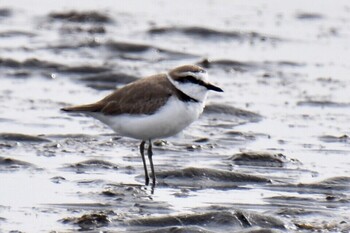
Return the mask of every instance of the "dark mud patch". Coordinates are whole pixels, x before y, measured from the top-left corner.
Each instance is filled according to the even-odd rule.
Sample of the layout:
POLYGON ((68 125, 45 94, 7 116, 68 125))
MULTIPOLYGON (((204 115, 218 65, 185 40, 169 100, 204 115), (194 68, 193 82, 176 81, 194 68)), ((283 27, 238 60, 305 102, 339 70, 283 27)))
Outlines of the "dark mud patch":
POLYGON ((41 69, 55 69, 57 70, 62 69, 63 66, 61 64, 53 63, 48 61, 44 61, 34 58, 30 58, 23 61, 13 60, 15 59, 0 58, 0 67, 3 68, 8 68, 25 69, 23 68, 32 69, 36 69, 34 70, 41 69))
POLYGON ((228 140, 232 140, 232 141, 237 143, 240 142, 247 142, 256 140, 258 138, 269 138, 270 136, 265 134, 249 132, 243 132, 231 130, 225 132, 226 138, 225 136, 226 140, 228 136, 228 140))
POLYGON ((156 61, 171 60, 175 60, 189 58, 194 58, 198 56, 192 54, 161 48, 155 46, 144 44, 140 44, 124 42, 110 41, 103 45, 110 51, 114 52, 123 53, 119 57, 124 59, 133 60, 151 60, 156 61))
POLYGON ((72 210, 72 212, 77 212, 83 210, 97 210, 102 208, 105 210, 112 205, 100 203, 63 203, 61 204, 48 204, 48 206, 53 206, 60 207, 72 210))
POLYGON ((18 146, 17 142, 11 141, 2 141, 4 142, 0 142, 0 149, 12 149, 16 147, 17 146, 18 146))
POLYGON ((334 177, 326 179, 322 181, 310 184, 300 184, 297 186, 301 187, 317 189, 320 189, 334 191, 338 190, 339 191, 346 191, 350 190, 350 177, 346 177, 342 176, 343 177, 334 177))
POLYGON ((241 61, 224 59, 214 60, 205 59, 197 63, 198 65, 208 69, 212 68, 223 69, 227 72, 234 70, 234 71, 241 72, 245 72, 257 70, 261 68, 258 63, 252 62, 246 62, 241 61))
POLYGON ((138 80, 138 77, 123 73, 107 72, 106 73, 102 73, 86 76, 81 78, 80 80, 81 80, 86 83, 87 83, 87 86, 100 90, 111 90, 116 88, 116 85, 121 84, 127 84, 132 82, 138 80))
POLYGON ((97 25, 99 26, 93 25, 85 26, 77 25, 79 26, 65 25, 60 28, 60 32, 63 34, 70 34, 74 35, 79 33, 98 34, 105 34, 107 31, 105 27, 103 26, 97 25))
POLYGON ((111 71, 111 68, 102 66, 80 65, 82 66, 62 66, 59 70, 58 68, 58 72, 63 72, 81 74, 96 74, 100 73, 109 72, 111 71))
POLYGON ((321 14, 317 13, 307 12, 300 12, 295 15, 295 17, 299 20, 320 20, 325 18, 325 16, 321 14))
POLYGON ((93 213, 89 214, 85 214, 79 217, 68 217, 61 220, 62 223, 67 224, 71 224, 79 226, 81 231, 92 230, 107 226, 108 226, 111 221, 109 215, 114 215, 114 211, 110 211, 106 213, 102 212, 93 213))
POLYGON ((162 35, 167 34, 181 34, 189 36, 194 36, 202 38, 213 37, 226 38, 239 40, 237 39, 243 39, 244 35, 243 33, 239 32, 231 32, 219 31, 219 30, 202 27, 191 26, 189 27, 158 27, 149 29, 148 32, 150 34, 162 35))
POLYGON ((4 38, 15 37, 32 37, 36 36, 36 34, 32 32, 20 31, 12 30, 8 30, 10 31, 6 31, 0 32, 0 37, 4 38))
POLYGON ((110 137, 105 138, 103 135, 95 136, 80 134, 65 134, 61 135, 51 135, 50 138, 51 139, 59 143, 55 143, 47 145, 45 146, 51 147, 51 149, 55 151, 58 149, 62 152, 70 154, 75 154, 79 153, 82 154, 91 153, 91 151, 96 151, 96 147, 98 147, 102 148, 106 147, 110 148, 114 144, 110 141, 110 137))
MULTIPOLYGON (((141 231, 138 233, 209 233, 228 232, 226 231, 217 231, 217 229, 214 229, 211 231, 201 227, 195 226, 177 226, 173 227, 164 227, 145 231, 141 231)), ((236 230, 233 232, 238 233, 280 233, 284 231, 263 228, 257 227, 252 227, 252 229, 240 230, 236 230)))
POLYGON ((61 44, 49 46, 48 48, 53 49, 58 49, 62 50, 66 49, 70 49, 75 50, 73 49, 88 48, 95 49, 102 48, 109 49, 115 52, 136 53, 140 53, 148 51, 155 48, 155 47, 149 45, 125 42, 117 41, 113 41, 109 40, 105 42, 101 42, 94 40, 88 40, 90 41, 86 41, 67 44, 61 44))
MULTIPOLYGON (((295 207, 282 208, 276 211, 276 214, 279 216, 287 217, 306 216, 310 215, 310 216, 318 214, 317 215, 329 216, 331 214, 318 210, 311 210, 303 208, 298 208, 294 206, 295 207)), ((266 198, 273 200, 274 198, 272 197, 270 198, 266 198)))
POLYGON ((264 200, 268 201, 270 203, 284 205, 293 205, 294 207, 297 206, 306 206, 310 204, 310 203, 314 203, 318 201, 317 200, 312 198, 301 197, 291 196, 272 196, 274 197, 265 198, 264 200))
POLYGON ((286 231, 281 230, 269 229, 265 228, 261 228, 257 227, 257 228, 250 229, 239 231, 237 232, 240 233, 281 233, 286 231))
POLYGON ((49 142, 51 143, 42 144, 35 146, 36 152, 37 155, 39 156, 50 157, 54 157, 56 156, 61 152, 66 150, 62 149, 62 145, 61 143, 53 142, 49 142))
POLYGON ((9 158, 0 157, 0 171, 9 171, 22 169, 35 168, 35 167, 33 164, 19 160, 15 159, 9 158))
POLYGON ((149 45, 143 44, 130 43, 126 42, 109 41, 104 45, 108 48, 114 51, 122 52, 135 53, 140 53, 145 52, 151 50, 157 50, 157 48, 149 45))
POLYGON ((221 69, 227 72, 233 71, 240 72, 251 72, 263 70, 266 71, 271 71, 276 72, 276 70, 282 70, 287 67, 299 68, 307 65, 304 63, 297 62, 293 61, 268 61, 260 62, 242 61, 226 59, 218 59, 216 60, 204 59, 196 64, 200 65, 205 68, 209 69, 213 68, 217 69, 221 69))
POLYGON ((263 177, 240 173, 228 171, 214 169, 208 168, 198 168, 190 167, 179 170, 166 171, 158 172, 157 175, 159 185, 174 186, 183 186, 199 188, 215 188, 213 187, 222 188, 236 188, 239 184, 256 183, 258 184, 263 183, 268 183, 272 182, 268 179, 263 177))
POLYGON ((262 120, 262 116, 256 113, 231 106, 223 104, 209 104, 205 106, 203 114, 208 115, 227 115, 233 117, 235 117, 246 120, 249 122, 257 122, 261 120, 262 120))
MULTIPOLYGON (((169 214, 171 211, 171 205, 165 202, 153 200, 153 198, 150 192, 153 192, 152 188, 142 185, 134 184, 107 184, 104 188, 104 190, 100 193, 100 197, 102 197, 113 206, 117 207, 119 212, 129 213, 127 214, 133 217, 135 213, 137 217, 139 214, 146 213, 169 214)), ((157 192, 157 190, 154 191, 157 192)))
MULTIPOLYGON (((14 120, 6 118, 1 118, 0 116, 0 121, 1 123, 6 122, 11 122, 14 120)), ((3 96, 0 97, 3 98, 3 96)))
POLYGON ((350 177, 341 176, 339 177, 334 177, 326 179, 322 181, 311 183, 288 184, 279 185, 278 184, 271 186, 271 189, 275 190, 280 190, 297 192, 301 194, 321 194, 326 196, 324 197, 330 201, 335 200, 343 200, 348 203, 342 196, 344 192, 350 191, 350 177))
POLYGON ((210 141, 210 139, 205 137, 200 138, 196 139, 192 142, 199 143, 206 143, 210 141))
POLYGON ((297 105, 300 106, 320 107, 324 108, 328 107, 337 108, 346 108, 350 107, 350 103, 341 103, 330 101, 326 101, 308 100, 304 100, 306 101, 301 101, 297 102, 297 105))
POLYGON ((193 226, 175 226, 171 227, 163 227, 155 229, 143 231, 138 232, 140 233, 214 233, 214 231, 210 231, 205 229, 201 227, 193 226))
POLYGON ((51 182, 58 184, 59 184, 66 181, 66 178, 65 178, 61 176, 54 176, 56 177, 52 177, 50 178, 51 182))
POLYGON ((4 68, 8 70, 16 70, 12 75, 18 77, 27 78, 32 76, 33 72, 38 72, 46 76, 50 76, 50 73, 54 72, 55 73, 71 73, 80 75, 83 74, 97 74, 102 73, 111 72, 111 68, 103 66, 82 65, 76 66, 68 66, 63 64, 47 61, 42 60, 35 58, 30 58, 23 61, 16 60, 14 59, 0 58, 0 68, 4 68))
POLYGON ((328 135, 320 136, 319 138, 322 142, 331 143, 338 143, 336 142, 343 143, 349 143, 350 141, 350 137, 348 135, 344 134, 345 135, 337 136, 328 135))
POLYGON ((248 152, 244 152, 235 154, 231 157, 228 159, 231 161, 235 164, 238 165, 256 166, 267 167, 283 167, 287 164, 289 163, 300 164, 300 162, 294 159, 289 159, 284 155, 280 153, 261 152, 259 151, 250 151, 248 152))
POLYGON ((157 27, 149 29, 148 33, 152 35, 170 35, 168 36, 181 35, 201 39, 201 40, 206 39, 226 39, 244 41, 244 40, 255 41, 281 41, 282 39, 273 36, 265 35, 255 32, 228 31, 220 31, 220 30, 203 27, 195 26, 189 26, 187 27, 157 27))
MULTIPOLYGON (((95 138, 96 137, 86 134, 81 134, 77 133, 79 134, 51 134, 50 137, 51 139, 60 140, 75 140, 79 141, 84 140, 84 141, 89 140, 94 140, 95 138)), ((111 135, 106 135, 109 136, 111 135)))
POLYGON ((178 60, 190 58, 198 58, 197 55, 172 50, 151 45, 139 43, 134 43, 119 41, 115 41, 111 40, 104 42, 99 42, 95 40, 91 40, 91 41, 49 46, 48 49, 52 49, 56 51, 67 50, 75 50, 84 48, 88 48, 105 56, 105 59, 117 59, 143 61, 151 61, 178 60))
POLYGON ((23 134, 15 133, 0 133, 0 140, 8 141, 25 142, 34 142, 39 143, 46 142, 50 142, 50 140, 39 136, 35 136, 23 134))
POLYGON ((326 222, 311 222, 295 221, 294 225, 296 226, 299 231, 308 232, 348 232, 350 231, 350 227, 345 221, 341 221, 337 222, 338 221, 334 220, 333 221, 325 223, 326 222))
POLYGON ((105 13, 94 11, 80 11, 82 12, 74 11, 70 11, 68 12, 55 12, 51 13, 48 15, 49 19, 69 22, 82 23, 108 23, 112 22, 112 19, 105 13))
POLYGON ((293 216, 294 218, 307 217, 315 217, 317 216, 321 218, 330 217, 335 218, 341 218, 341 213, 327 213, 320 210, 327 208, 338 208, 345 205, 345 206, 349 204, 349 199, 345 197, 326 196, 320 195, 316 195, 311 197, 299 196, 275 196, 267 198, 264 198, 264 200, 276 206, 284 206, 284 208, 290 207, 293 208, 303 208, 304 212, 299 211, 294 213, 291 211, 288 216, 293 216))
POLYGON ((307 209, 316 206, 320 209, 321 204, 309 203, 300 203, 301 208, 296 208, 294 204, 293 207, 283 208, 277 211, 276 214, 285 218, 292 219, 291 222, 295 227, 293 228, 303 232, 349 232, 350 226, 348 219, 337 215, 339 214, 335 211, 331 213, 320 210, 312 209, 307 209), (325 218, 332 218, 324 222, 325 218))
POLYGON ((12 14, 12 10, 8 8, 0 8, 0 19, 10 17, 12 14))
POLYGON ((78 172, 80 173, 87 170, 95 170, 104 169, 102 170, 109 169, 118 170, 119 166, 113 163, 102 160, 96 159, 91 159, 89 160, 83 161, 75 164, 69 165, 68 164, 67 168, 74 169, 78 172))
MULTIPOLYGON (((113 199, 116 200, 123 201, 124 199, 135 198, 139 198, 139 202, 140 201, 144 198, 150 200, 150 198, 148 195, 146 190, 145 190, 143 185, 139 185, 137 184, 133 185, 129 184, 108 184, 105 188, 100 194, 103 196, 108 197, 119 198, 121 199, 113 199)), ((129 201, 125 201, 126 204, 129 201)))
POLYGON ((274 217, 259 214, 240 210, 236 210, 234 211, 216 211, 204 213, 185 214, 172 216, 148 217, 138 219, 134 219, 127 222, 130 226, 158 227, 181 226, 205 226, 206 229, 215 229, 238 230, 245 229, 253 227, 259 227, 277 229, 286 229, 284 222, 274 217))
POLYGON ((293 61, 281 60, 283 61, 273 61, 275 62, 270 61, 266 61, 262 63, 264 65, 268 67, 302 67, 306 66, 306 63, 293 61))

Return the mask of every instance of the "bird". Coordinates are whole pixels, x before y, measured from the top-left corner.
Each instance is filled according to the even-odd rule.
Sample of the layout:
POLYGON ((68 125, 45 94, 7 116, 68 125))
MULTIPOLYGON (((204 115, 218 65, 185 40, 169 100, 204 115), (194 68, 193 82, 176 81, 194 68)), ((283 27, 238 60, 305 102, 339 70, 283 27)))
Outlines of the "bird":
POLYGON ((208 91, 223 92, 221 88, 208 82, 208 72, 203 68, 196 65, 183 65, 172 69, 165 73, 156 74, 148 77, 139 79, 116 90, 102 99, 94 103, 82 105, 66 107, 60 109, 66 112, 73 112, 85 114, 97 119, 108 126, 119 135, 141 140, 139 147, 145 175, 145 185, 148 186, 150 181, 144 152, 146 142, 148 142, 147 153, 151 169, 152 187, 156 185, 156 178, 153 161, 152 140, 166 138, 177 134, 199 118, 204 109, 208 91))

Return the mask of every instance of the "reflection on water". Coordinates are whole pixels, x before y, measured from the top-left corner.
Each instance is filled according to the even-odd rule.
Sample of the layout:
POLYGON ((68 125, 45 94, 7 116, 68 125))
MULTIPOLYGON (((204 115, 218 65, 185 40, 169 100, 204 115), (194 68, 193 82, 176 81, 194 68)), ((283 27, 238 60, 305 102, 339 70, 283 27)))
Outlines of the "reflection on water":
POLYGON ((17 0, 4 2, 0 8, 0 231, 42 232, 83 230, 157 232, 221 232, 234 231, 251 232, 263 229, 273 231, 295 231, 346 232, 350 230, 349 207, 350 183, 349 164, 349 78, 349 3, 345 1, 322 1, 317 4, 301 1, 285 2, 281 4, 277 1, 192 2, 155 2, 151 0, 142 5, 138 1, 118 2, 105 0, 96 5, 95 1, 74 2, 70 1, 32 3, 28 1, 17 0), (154 159, 159 184, 151 195, 151 187, 144 187, 142 161, 138 154, 138 141, 120 137, 96 120, 82 116, 71 117, 58 111, 62 106, 97 101, 113 89, 142 77, 167 70, 173 67, 189 63, 198 64, 208 69, 212 81, 226 91, 221 95, 210 93, 209 103, 200 119, 179 135, 154 143, 154 159))

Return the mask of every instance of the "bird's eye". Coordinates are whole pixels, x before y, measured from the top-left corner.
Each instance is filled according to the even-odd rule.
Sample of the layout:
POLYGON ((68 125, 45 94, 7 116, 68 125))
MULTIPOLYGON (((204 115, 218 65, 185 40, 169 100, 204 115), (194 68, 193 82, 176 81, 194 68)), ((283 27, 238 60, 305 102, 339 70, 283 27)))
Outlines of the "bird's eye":
POLYGON ((196 78, 192 76, 185 76, 183 77, 179 78, 181 79, 176 80, 181 83, 188 83, 199 84, 203 81, 196 79, 198 78, 196 78))

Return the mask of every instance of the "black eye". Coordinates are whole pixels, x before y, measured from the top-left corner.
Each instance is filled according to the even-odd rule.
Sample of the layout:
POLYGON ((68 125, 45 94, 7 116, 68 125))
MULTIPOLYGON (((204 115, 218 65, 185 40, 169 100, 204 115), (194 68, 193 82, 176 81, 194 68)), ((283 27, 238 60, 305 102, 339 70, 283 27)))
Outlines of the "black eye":
POLYGON ((176 80, 181 83, 190 83, 202 85, 200 84, 204 82, 200 80, 199 80, 192 76, 186 76, 182 77, 176 80))

